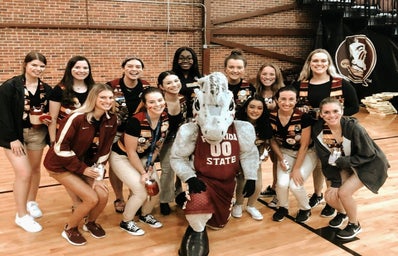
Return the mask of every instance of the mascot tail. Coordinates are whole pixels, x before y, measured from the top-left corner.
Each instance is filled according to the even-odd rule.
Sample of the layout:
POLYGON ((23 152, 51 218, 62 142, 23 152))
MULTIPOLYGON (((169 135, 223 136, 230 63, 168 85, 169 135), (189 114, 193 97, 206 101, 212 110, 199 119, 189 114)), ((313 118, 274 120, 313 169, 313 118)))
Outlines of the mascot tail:
POLYGON ((195 232, 189 225, 188 227, 181 242, 181 246, 179 250, 179 256, 207 256, 209 253, 209 243, 206 228, 204 231, 200 232, 195 232))

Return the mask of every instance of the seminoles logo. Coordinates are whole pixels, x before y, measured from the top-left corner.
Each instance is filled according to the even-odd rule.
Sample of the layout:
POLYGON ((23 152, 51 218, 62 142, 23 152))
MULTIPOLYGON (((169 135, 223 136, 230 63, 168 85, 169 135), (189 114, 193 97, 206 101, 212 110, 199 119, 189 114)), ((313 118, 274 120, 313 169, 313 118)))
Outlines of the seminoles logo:
POLYGON ((368 86, 367 82, 370 82, 367 79, 372 72, 376 64, 377 58, 376 51, 374 46, 372 42, 364 35, 355 35, 353 36, 348 36, 339 46, 336 52, 335 59, 337 66, 339 72, 348 79, 354 83, 360 83, 364 85, 364 86, 368 86))

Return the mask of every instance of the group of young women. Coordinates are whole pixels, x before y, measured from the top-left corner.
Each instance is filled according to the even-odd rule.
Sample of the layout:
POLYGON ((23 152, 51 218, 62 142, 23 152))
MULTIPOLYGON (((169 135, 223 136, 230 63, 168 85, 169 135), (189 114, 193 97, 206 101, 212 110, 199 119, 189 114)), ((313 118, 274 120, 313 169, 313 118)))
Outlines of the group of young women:
MULTIPOLYGON (((279 69, 274 64, 265 64, 258 70, 255 95, 251 93, 250 86, 242 86, 244 82, 236 78, 246 65, 246 61, 241 57, 230 57, 239 54, 232 52, 225 62, 225 70, 238 106, 243 95, 243 105, 237 112, 237 117, 250 122, 254 125, 257 135, 257 141, 262 161, 268 154, 273 162, 273 184, 262 194, 275 195, 269 206, 278 208, 273 215, 273 221, 282 221, 289 213, 289 189, 298 201, 298 210, 295 220, 300 223, 306 222, 311 214, 311 208, 319 204, 323 199, 322 188, 326 178, 327 188, 325 192, 326 205, 321 213, 321 217, 334 217, 328 222, 331 228, 340 228, 348 220, 345 227, 336 231, 336 237, 343 239, 353 239, 361 230, 357 215, 357 208, 353 195, 359 189, 364 186, 376 193, 386 180, 389 164, 384 154, 355 119, 349 116, 358 112, 359 104, 355 89, 350 83, 338 75, 330 55, 325 49, 316 49, 308 55, 297 82, 287 86, 283 86, 283 79, 279 69), (315 194, 308 198, 303 184, 313 172, 315 194), (266 151, 270 145, 270 152, 266 151)), ((238 218, 242 216, 243 203, 242 188, 243 179, 238 176, 236 199, 231 215, 238 218)), ((256 220, 263 220, 261 214, 253 205, 254 198, 249 198, 245 210, 256 220)), ((259 167, 257 187, 261 186, 261 171, 259 167)), ((259 196, 259 188, 253 196, 259 196)))
MULTIPOLYGON (((142 235, 146 232, 138 226, 134 219, 137 214, 139 221, 153 228, 160 228, 163 224, 152 215, 153 208, 160 202, 161 214, 168 215, 171 211, 170 204, 181 189, 181 183, 170 166, 170 150, 179 126, 193 119, 192 112, 195 82, 200 75, 196 53, 190 48, 182 47, 175 52, 172 70, 160 73, 156 87, 151 87, 146 81, 141 79, 144 67, 142 60, 136 57, 126 58, 122 63, 123 76, 106 83, 95 83, 88 59, 82 56, 74 56, 68 61, 63 78, 54 88, 40 80, 47 63, 46 57, 37 52, 31 52, 25 57, 22 74, 6 81, 0 88, 0 143, 15 172, 14 193, 17 211, 14 223, 29 232, 39 232, 43 227, 35 220, 43 215, 36 200, 40 179, 40 165, 44 148, 48 144, 50 148, 44 159, 44 165, 50 175, 65 187, 72 200, 72 212, 61 234, 72 245, 84 245, 87 241, 77 228, 83 219, 83 229, 96 238, 106 237, 106 232, 96 221, 107 204, 109 191, 103 180, 105 166, 109 159, 109 177, 116 199, 114 203, 115 211, 123 214, 119 228, 133 235, 142 235), (123 184, 128 187, 129 195, 125 202, 123 191, 123 184), (158 178, 156 164, 160 160, 162 172, 158 178), (147 184, 151 181, 160 184, 160 193, 153 184, 147 184)), ((333 212, 327 216, 335 216, 328 224, 332 227, 340 227, 347 218, 348 225, 336 235, 342 238, 352 238, 360 232, 360 228, 353 193, 364 185, 375 193, 384 182, 387 176, 388 163, 384 155, 355 119, 343 115, 352 115, 358 111, 358 100, 353 87, 337 75, 329 53, 322 49, 317 49, 308 56, 296 87, 284 86, 281 71, 275 64, 264 64, 258 71, 254 85, 243 79, 247 61, 240 51, 235 50, 225 59, 224 66, 229 88, 233 93, 236 105, 236 118, 250 122, 255 128, 261 160, 271 159, 273 163, 273 184, 267 188, 276 195, 272 201, 277 208, 272 220, 281 221, 288 213, 288 195, 290 189, 298 201, 300 207, 295 221, 305 222, 311 214, 311 207, 315 207, 322 199, 322 187, 325 175, 327 180, 326 201, 333 212), (303 185, 314 170, 314 195, 309 199, 303 185), (334 162, 329 159, 338 154, 334 162)), ((236 200, 231 213, 233 217, 241 217, 244 209, 256 220, 262 220, 263 216, 254 205, 261 192, 262 171, 260 165, 257 172, 256 190, 244 206, 243 188, 245 179, 242 175, 237 175, 236 200)))
MULTIPOLYGON (((182 47, 176 51, 175 61, 179 67, 176 71, 168 71, 160 74, 158 88, 149 86, 147 82, 141 79, 144 63, 139 58, 133 57, 126 58, 122 63, 123 77, 104 83, 95 83, 92 76, 90 62, 84 56, 74 56, 67 63, 63 77, 59 83, 53 88, 40 80, 47 63, 45 56, 38 52, 28 52, 23 64, 23 73, 4 82, 0 88, 1 106, 0 121, 2 130, 0 142, 15 172, 14 193, 17 209, 15 223, 28 232, 39 232, 42 228, 37 219, 43 215, 36 200, 40 179, 40 166, 45 145, 51 146, 44 159, 44 165, 50 175, 65 187, 72 200, 72 213, 65 226, 61 236, 74 245, 84 245, 86 240, 79 230, 79 223, 84 219, 83 230, 89 232, 93 237, 101 238, 106 236, 106 232, 96 221, 107 203, 109 190, 103 181, 105 165, 110 158, 110 181, 116 196, 114 204, 115 210, 123 215, 120 227, 130 233, 136 235, 141 235, 145 233, 132 220, 138 211, 140 221, 154 228, 158 228, 163 225, 150 214, 159 196, 155 194, 149 198, 144 184, 151 178, 158 180, 157 173, 153 167, 158 158, 167 164, 168 151, 180 123, 184 122, 187 117, 187 106, 185 98, 179 94, 181 88, 188 88, 185 84, 194 82, 199 75, 196 53, 190 48, 182 47), (123 195, 123 182, 129 189, 130 193, 126 204, 123 195), (166 145, 160 157, 160 150, 164 141, 166 145), (177 73, 182 77, 182 84, 177 73)), ((164 164, 161 180, 163 202, 165 215, 171 211, 167 204, 174 200, 174 186, 169 185, 174 179, 174 172, 164 164)))

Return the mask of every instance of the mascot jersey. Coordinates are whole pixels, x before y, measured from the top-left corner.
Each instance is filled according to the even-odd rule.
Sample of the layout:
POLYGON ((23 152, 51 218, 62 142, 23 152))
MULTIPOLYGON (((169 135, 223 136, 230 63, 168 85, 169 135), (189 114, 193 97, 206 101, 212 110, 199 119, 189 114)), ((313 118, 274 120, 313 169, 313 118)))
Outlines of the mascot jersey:
POLYGON ((239 156, 240 149, 238 140, 234 124, 229 127, 225 138, 218 144, 212 145, 206 142, 201 133, 199 131, 194 154, 194 165, 197 177, 207 184, 207 191, 197 194, 190 194, 191 200, 186 203, 185 214, 209 213, 213 213, 212 217, 207 224, 216 228, 222 228, 228 221, 230 214, 230 208, 235 186, 235 178, 240 168, 239 156))

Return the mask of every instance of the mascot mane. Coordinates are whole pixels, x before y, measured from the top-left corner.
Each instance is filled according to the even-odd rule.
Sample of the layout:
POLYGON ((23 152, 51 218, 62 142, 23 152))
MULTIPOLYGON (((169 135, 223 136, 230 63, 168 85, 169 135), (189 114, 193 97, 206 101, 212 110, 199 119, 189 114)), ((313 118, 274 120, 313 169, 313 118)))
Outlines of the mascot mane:
POLYGON ((228 81, 224 74, 220 72, 214 72, 207 76, 200 78, 198 81, 200 88, 195 90, 196 97, 193 104, 193 111, 194 117, 201 130, 204 139, 211 144, 216 144, 222 141, 226 134, 229 127, 233 123, 235 112, 235 105, 232 92, 228 90, 228 81))

